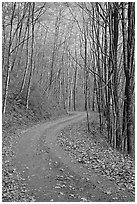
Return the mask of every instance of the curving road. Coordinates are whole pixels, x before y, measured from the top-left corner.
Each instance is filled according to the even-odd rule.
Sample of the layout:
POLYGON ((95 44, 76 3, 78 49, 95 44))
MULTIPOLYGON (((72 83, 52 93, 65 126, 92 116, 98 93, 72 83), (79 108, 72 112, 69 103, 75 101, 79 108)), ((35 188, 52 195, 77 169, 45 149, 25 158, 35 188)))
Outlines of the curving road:
MULTIPOLYGON (((130 193, 123 191, 119 191, 117 186, 106 178, 98 175, 92 170, 88 170, 74 160, 68 156, 58 144, 57 139, 58 132, 65 127, 79 121, 83 120, 87 115, 83 112, 77 112, 74 114, 63 118, 37 125, 21 132, 22 135, 16 146, 15 163, 16 167, 23 177, 28 186, 30 193, 34 195, 37 202, 49 202, 47 201, 61 202, 76 201, 74 202, 85 201, 91 201, 98 202, 107 201, 105 202, 114 201, 132 201, 133 199, 130 193)), ((93 115, 95 118, 95 113, 93 115)))

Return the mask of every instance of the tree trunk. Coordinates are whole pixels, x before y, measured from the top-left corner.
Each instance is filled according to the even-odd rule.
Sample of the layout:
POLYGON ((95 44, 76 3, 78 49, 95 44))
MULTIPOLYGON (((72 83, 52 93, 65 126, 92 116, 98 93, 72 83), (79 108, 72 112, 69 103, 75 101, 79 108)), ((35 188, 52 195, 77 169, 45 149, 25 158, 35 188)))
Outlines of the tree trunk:
POLYGON ((89 119, 88 106, 88 75, 87 60, 87 32, 86 34, 87 30, 87 25, 84 27, 86 27, 84 31, 84 36, 85 50, 84 64, 85 66, 85 108, 87 116, 87 129, 89 133, 90 131, 89 119))
POLYGON ((31 50, 30 65, 30 72, 28 85, 27 94, 26 103, 26 107, 28 110, 29 104, 30 91, 31 87, 31 81, 33 70, 33 55, 34 47, 33 49, 34 43, 34 15, 35 3, 32 3, 31 7, 32 5, 32 18, 31 16, 32 22, 32 37, 31 46, 31 50))
POLYGON ((114 84, 114 92, 113 90, 114 98, 115 106, 116 122, 116 128, 115 126, 116 130, 116 147, 119 151, 121 148, 121 139, 120 128, 120 124, 119 107, 118 90, 118 72, 117 61, 118 61, 117 57, 118 41, 118 35, 119 37, 118 30, 119 23, 118 18, 118 3, 114 3, 114 11, 113 16, 114 14, 114 19, 113 23, 114 29, 113 46, 113 61, 114 67, 113 65, 114 73, 114 82, 113 80, 114 84))

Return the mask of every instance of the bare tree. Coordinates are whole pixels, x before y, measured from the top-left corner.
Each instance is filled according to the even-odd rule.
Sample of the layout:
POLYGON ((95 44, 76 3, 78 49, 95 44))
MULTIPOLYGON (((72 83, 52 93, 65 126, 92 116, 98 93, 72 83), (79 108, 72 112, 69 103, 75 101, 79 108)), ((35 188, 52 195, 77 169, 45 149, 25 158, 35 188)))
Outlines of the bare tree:
POLYGON ((15 15, 16 3, 12 3, 11 11, 10 22, 9 38, 8 45, 7 59, 5 63, 6 68, 7 72, 5 84, 5 88, 3 100, 3 106, 2 111, 3 109, 3 114, 5 114, 7 101, 8 93, 9 86, 10 80, 10 76, 12 68, 10 60, 11 54, 12 39, 13 31, 13 23, 15 15))
POLYGON ((28 109, 29 104, 29 100, 31 85, 31 81, 33 70, 33 59, 34 47, 33 49, 34 43, 34 17, 35 3, 31 3, 33 4, 30 4, 31 8, 31 24, 32 24, 31 28, 32 38, 31 45, 31 49, 30 64, 30 73, 29 78, 27 91, 26 104, 26 108, 28 109))

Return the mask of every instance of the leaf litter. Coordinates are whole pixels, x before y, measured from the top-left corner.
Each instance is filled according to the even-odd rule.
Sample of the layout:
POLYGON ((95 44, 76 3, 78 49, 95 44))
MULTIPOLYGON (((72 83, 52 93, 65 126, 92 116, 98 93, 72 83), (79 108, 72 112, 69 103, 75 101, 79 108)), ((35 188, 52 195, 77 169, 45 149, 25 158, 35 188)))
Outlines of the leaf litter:
MULTIPOLYGON (((13 165, 13 160, 15 152, 14 153, 15 141, 15 135, 10 135, 7 141, 3 140, 3 177, 2 175, 3 181, 3 193, 2 198, 3 202, 35 202, 36 200, 34 194, 30 193, 33 191, 29 191, 28 188, 27 183, 26 185, 25 180, 22 176, 13 165)), ((76 175, 71 172, 64 166, 61 164, 59 159, 55 161, 52 157, 51 159, 49 154, 50 167, 51 166, 50 172, 54 175, 54 171, 56 172, 55 175, 55 181, 56 181, 53 185, 53 189, 52 193, 48 194, 51 195, 50 202, 54 201, 54 195, 58 192, 55 199, 63 201, 83 201, 83 195, 81 194, 83 190, 82 185, 83 187, 83 183, 77 186, 77 182, 79 182, 81 178, 76 175)), ((53 181, 54 176, 48 175, 45 171, 45 176, 49 176, 48 177, 48 178, 44 177, 45 181, 49 180, 53 177, 52 180, 53 181)), ((29 174, 28 178, 29 180, 31 176, 35 176, 34 175, 30 175, 29 174)), ((41 187, 38 188, 37 191, 41 191, 41 187)), ((28 166, 24 166, 25 169, 28 169, 28 166)), ((46 196, 48 200, 48 197, 47 193, 46 191, 46 196)), ((48 183, 47 182, 44 184, 46 185, 48 183)), ((80 181, 84 182, 83 180, 80 181)))
POLYGON ((7 133, 7 131, 3 131, 2 150, 2 201, 5 202, 34 202, 35 200, 34 196, 30 193, 24 180, 25 180, 13 165, 13 157, 15 153, 15 145, 20 136, 21 135, 14 133, 16 132, 11 132, 7 133))
MULTIPOLYGON (((134 161, 131 157, 127 156, 123 156, 122 154, 115 150, 110 147, 107 143, 104 137, 99 132, 97 127, 97 123, 92 123, 91 125, 92 131, 91 133, 87 133, 86 122, 82 122, 80 123, 74 124, 63 129, 58 135, 58 142, 61 147, 73 158, 74 158, 78 161, 77 162, 81 163, 89 169, 94 169, 95 172, 101 175, 107 176, 107 178, 117 183, 118 186, 120 190, 124 190, 126 189, 132 193, 134 196, 135 194, 135 165, 134 161)), ((111 194, 111 191, 108 190, 107 194, 111 194)))
MULTIPOLYGON (((119 187, 123 188, 122 184, 127 185, 123 186, 133 191, 134 183, 134 168, 133 161, 128 158, 124 158, 115 151, 103 145, 100 141, 95 139, 88 134, 86 132, 85 124, 74 125, 64 129, 58 137, 58 141, 61 146, 69 153, 71 157, 76 159, 88 168, 94 168, 96 172, 107 175, 111 179, 117 178, 117 182, 119 182, 119 187), (122 178, 123 171, 127 178, 122 178), (124 181, 127 180, 127 183, 124 181)), ((34 202, 35 200, 34 196, 28 190, 24 180, 14 166, 12 166, 12 158, 14 154, 15 138, 15 134, 12 138, 11 134, 10 137, 5 137, 8 139, 3 141, 3 201, 6 202, 10 201, 11 202, 34 202)), ((90 195, 91 199, 86 197, 84 188, 88 187, 88 180, 83 179, 71 174, 68 172, 66 173, 64 168, 56 161, 49 161, 53 162, 53 166, 59 169, 60 174, 56 176, 56 182, 55 189, 59 191, 59 196, 65 196, 65 200, 76 200, 81 202, 85 202, 96 199, 93 195, 90 195)), ((105 192, 109 194, 112 192, 105 192)), ((54 201, 51 198, 50 201, 54 201)), ((100 140, 104 142, 101 138, 100 140)))

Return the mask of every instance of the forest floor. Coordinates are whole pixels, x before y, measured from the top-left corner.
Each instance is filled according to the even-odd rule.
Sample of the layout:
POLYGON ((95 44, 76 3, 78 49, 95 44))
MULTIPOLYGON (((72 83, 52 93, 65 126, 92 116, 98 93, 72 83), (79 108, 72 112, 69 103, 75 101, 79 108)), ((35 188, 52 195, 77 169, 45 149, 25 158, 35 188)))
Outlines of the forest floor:
POLYGON ((104 137, 98 132, 97 113, 90 113, 90 121, 91 133, 87 133, 85 119, 87 115, 83 112, 77 112, 74 114, 67 116, 44 123, 40 123, 30 128, 18 131, 10 136, 10 140, 6 143, 4 139, 3 154, 3 201, 6 202, 19 202, 23 201, 30 202, 47 202, 51 201, 56 202, 80 202, 84 201, 103 202, 130 202, 135 200, 134 195, 134 162, 131 158, 123 156, 109 147, 106 142, 104 137))

